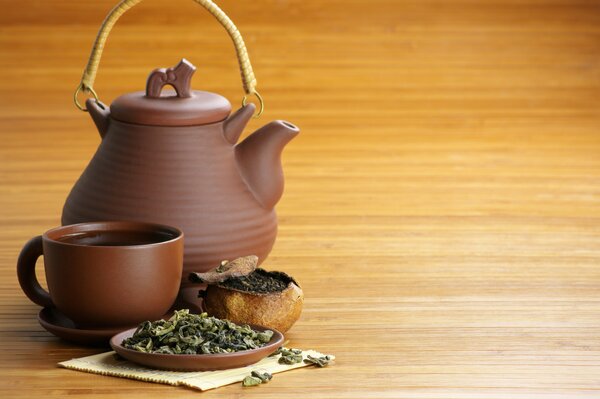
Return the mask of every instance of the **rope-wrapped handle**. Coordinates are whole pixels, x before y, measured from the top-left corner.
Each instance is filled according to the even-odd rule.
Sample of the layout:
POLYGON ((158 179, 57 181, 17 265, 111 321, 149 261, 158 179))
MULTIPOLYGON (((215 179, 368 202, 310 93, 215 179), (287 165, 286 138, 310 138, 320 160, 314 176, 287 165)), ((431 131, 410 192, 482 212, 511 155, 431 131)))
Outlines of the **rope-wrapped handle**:
MULTIPOLYGON (((101 57, 109 34, 115 24, 124 13, 143 0, 121 0, 110 12, 103 22, 96 37, 89 59, 80 82, 74 94, 74 101, 76 106, 83 111, 88 111, 79 103, 78 96, 81 91, 91 94, 98 102, 98 96, 93 87, 101 57)), ((260 115, 264 109, 263 101, 256 89, 257 82, 251 65, 246 47, 240 32, 228 16, 211 0, 194 0, 212 14, 226 30, 234 43, 241 74, 243 87, 245 94, 241 103, 245 104, 249 96, 254 95, 257 97, 260 103, 259 110, 256 116, 260 115)))

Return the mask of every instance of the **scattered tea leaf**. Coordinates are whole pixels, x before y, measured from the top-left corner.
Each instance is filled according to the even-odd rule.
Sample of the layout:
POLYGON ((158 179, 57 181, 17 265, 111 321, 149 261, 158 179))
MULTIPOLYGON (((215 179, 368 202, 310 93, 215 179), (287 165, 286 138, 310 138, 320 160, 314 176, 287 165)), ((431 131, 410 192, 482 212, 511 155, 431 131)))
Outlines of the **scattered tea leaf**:
POLYGON ((252 376, 246 376, 242 382, 242 385, 245 387, 261 385, 262 381, 260 378, 252 376))
POLYGON ((281 355, 278 361, 281 364, 286 364, 288 365, 300 363, 303 359, 302 350, 293 348, 279 347, 275 352, 270 355, 271 356, 281 355))
POLYGON ((272 378, 272 374, 266 371, 261 372, 256 370, 253 370, 251 373, 252 376, 258 378, 264 383, 265 383, 271 380, 272 378))
POLYGON ((253 370, 250 376, 246 376, 242 382, 242 385, 245 387, 258 385, 262 383, 266 383, 272 379, 272 374, 268 372, 263 370, 262 372, 257 370, 253 370))
POLYGON ((281 352, 283 348, 281 345, 278 349, 268 356, 269 357, 273 357, 278 355, 282 353, 281 352))
POLYGON ((329 364, 332 359, 332 357, 328 355, 323 356, 319 357, 315 357, 310 355, 309 354, 305 360, 304 358, 304 363, 317 365, 319 367, 325 367, 329 364))
POLYGON ((302 356, 300 355, 295 355, 291 356, 281 356, 278 361, 280 364, 284 364, 288 365, 300 363, 302 360, 302 356))

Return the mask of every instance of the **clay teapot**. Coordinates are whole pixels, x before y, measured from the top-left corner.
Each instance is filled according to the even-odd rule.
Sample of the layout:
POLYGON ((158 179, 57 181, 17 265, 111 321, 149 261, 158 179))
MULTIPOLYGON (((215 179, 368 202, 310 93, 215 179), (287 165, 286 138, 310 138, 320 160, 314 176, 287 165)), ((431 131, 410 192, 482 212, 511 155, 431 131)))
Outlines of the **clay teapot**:
POLYGON ((191 79, 196 68, 185 59, 173 68, 154 70, 147 79, 146 90, 122 95, 113 101, 109 107, 101 102, 93 86, 104 47, 110 31, 120 16, 142 0, 121 0, 107 15, 98 32, 87 64, 74 96, 75 105, 81 110, 89 112, 102 138, 96 153, 70 193, 63 208, 62 224, 104 220, 136 220, 178 226, 185 234, 183 284, 190 272, 201 272, 215 268, 222 261, 255 253, 261 263, 270 252, 276 238, 277 222, 274 207, 282 195, 284 182, 280 158, 284 146, 299 133, 299 129, 290 123, 279 120, 268 123, 238 144, 239 136, 256 109, 255 105, 246 103, 249 96, 255 96, 259 102, 258 118, 264 109, 263 100, 256 90, 257 84, 245 44, 238 29, 224 12, 210 0, 193 0, 212 14, 228 33, 235 47, 245 95, 240 109, 232 115, 230 102, 218 94, 191 89, 191 79), (85 107, 80 104, 78 95, 89 94, 85 107), (174 90, 163 90, 164 86, 172 86, 174 90))
POLYGON ((263 261, 274 244, 277 228, 274 207, 282 195, 284 183, 280 155, 285 145, 298 134, 299 129, 290 123, 280 120, 270 122, 239 143, 238 139, 255 110, 254 104, 247 104, 230 116, 231 106, 228 100, 215 93, 191 90, 190 83, 195 66, 183 59, 175 68, 154 70, 148 77, 146 91, 125 94, 115 99, 109 107, 92 98, 85 103, 102 139, 97 151, 67 198, 62 217, 63 224, 103 220, 137 220, 178 226, 185 233, 184 280, 191 271, 206 271, 223 261, 254 253, 263 261), (166 85, 172 85, 175 90, 161 90, 166 85))

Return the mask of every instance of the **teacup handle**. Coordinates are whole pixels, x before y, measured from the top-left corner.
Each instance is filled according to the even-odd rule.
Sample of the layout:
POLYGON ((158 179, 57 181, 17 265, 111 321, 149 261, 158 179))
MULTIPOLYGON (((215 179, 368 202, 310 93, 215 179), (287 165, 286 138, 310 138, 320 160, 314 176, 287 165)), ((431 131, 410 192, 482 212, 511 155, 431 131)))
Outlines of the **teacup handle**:
POLYGON ((31 301, 43 307, 49 307, 53 305, 50 294, 42 288, 37 279, 35 272, 36 263, 39 257, 43 255, 43 245, 42 236, 37 236, 28 241, 22 249, 17 262, 17 269, 18 279, 21 287, 24 292, 31 301))

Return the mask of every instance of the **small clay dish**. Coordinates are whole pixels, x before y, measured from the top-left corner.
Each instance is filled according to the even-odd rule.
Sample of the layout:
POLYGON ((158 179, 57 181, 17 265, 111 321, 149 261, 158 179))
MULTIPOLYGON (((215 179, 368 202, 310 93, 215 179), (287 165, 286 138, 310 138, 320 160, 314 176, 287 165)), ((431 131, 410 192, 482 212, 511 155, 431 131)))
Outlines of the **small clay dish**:
MULTIPOLYGON (((124 358, 135 363, 152 368, 159 369, 177 371, 208 371, 229 369, 247 366, 256 363, 277 350, 282 344, 284 339, 283 334, 276 330, 270 329, 274 332, 272 338, 265 346, 255 349, 223 354, 204 354, 192 355, 160 354, 146 353, 128 349, 122 346, 123 340, 132 336, 136 329, 134 328, 117 334, 111 338, 110 344, 114 351, 124 358)), ((259 331, 267 330, 267 328, 251 325, 252 328, 259 331)))

